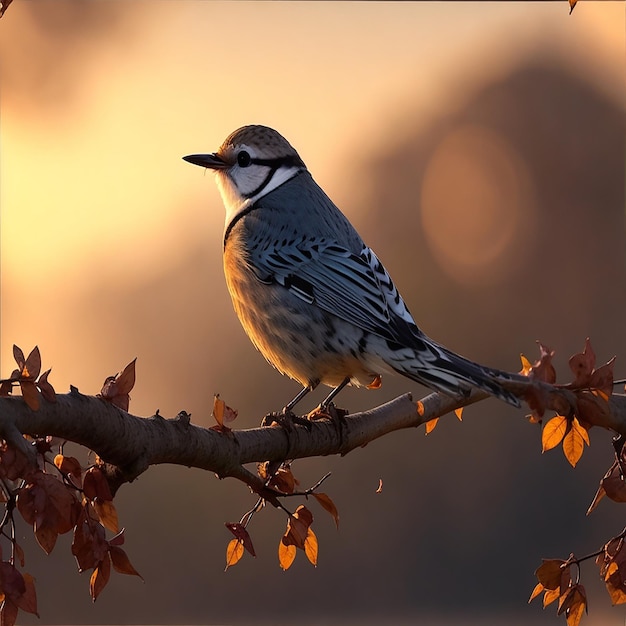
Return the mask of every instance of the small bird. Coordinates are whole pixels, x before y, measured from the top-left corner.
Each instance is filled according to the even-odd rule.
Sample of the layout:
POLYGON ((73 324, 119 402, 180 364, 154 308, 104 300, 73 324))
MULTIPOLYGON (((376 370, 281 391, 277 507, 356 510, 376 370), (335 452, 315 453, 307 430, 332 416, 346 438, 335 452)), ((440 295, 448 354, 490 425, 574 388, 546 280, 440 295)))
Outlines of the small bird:
POLYGON ((373 251, 363 241, 353 226, 313 179, 299 154, 279 132, 263 125, 247 125, 231 133, 215 153, 186 155, 184 161, 215 171, 217 184, 226 210, 223 259, 226 282, 239 320, 254 345, 276 369, 300 383, 304 388, 283 409, 289 413, 302 398, 321 383, 334 388, 320 406, 327 407, 345 385, 378 387, 383 373, 396 372, 433 389, 455 396, 467 396, 474 386, 518 408, 520 401, 499 384, 511 376, 467 360, 431 340, 419 329, 390 276, 373 251))

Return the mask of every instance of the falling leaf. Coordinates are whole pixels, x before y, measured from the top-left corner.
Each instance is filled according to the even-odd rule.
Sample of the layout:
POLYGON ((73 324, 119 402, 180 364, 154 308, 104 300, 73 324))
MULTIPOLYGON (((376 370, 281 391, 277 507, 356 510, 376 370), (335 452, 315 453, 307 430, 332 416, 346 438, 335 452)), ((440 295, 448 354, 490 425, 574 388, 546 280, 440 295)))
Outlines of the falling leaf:
POLYGON ((542 432, 542 451, 545 452, 557 446, 562 441, 568 426, 567 418, 564 416, 557 415, 546 423, 542 432))
POLYGON ((235 565, 242 557, 244 553, 244 548, 243 543, 239 540, 234 538, 227 544, 226 555, 226 565, 225 569, 227 569, 231 566, 235 565))
MULTIPOLYGON (((338 511, 333 501, 327 494, 323 493, 313 493, 314 497, 317 501, 333 518, 335 522, 337 529, 339 528, 339 516, 338 511)), ((382 479, 380 482, 379 488, 382 489, 382 479)))

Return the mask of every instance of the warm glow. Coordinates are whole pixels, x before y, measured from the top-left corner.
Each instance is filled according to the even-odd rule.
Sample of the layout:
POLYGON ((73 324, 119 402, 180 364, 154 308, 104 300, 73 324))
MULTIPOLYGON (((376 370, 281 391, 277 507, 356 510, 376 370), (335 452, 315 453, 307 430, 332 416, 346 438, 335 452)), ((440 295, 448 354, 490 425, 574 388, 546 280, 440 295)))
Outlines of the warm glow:
POLYGON ((514 245, 530 233, 534 221, 531 184, 525 165, 508 144, 492 131, 476 126, 465 126, 451 131, 436 148, 427 168, 423 182, 421 202, 423 228, 433 253, 447 273, 461 283, 472 282, 489 283, 506 276, 512 255, 518 253, 519 246, 514 245))

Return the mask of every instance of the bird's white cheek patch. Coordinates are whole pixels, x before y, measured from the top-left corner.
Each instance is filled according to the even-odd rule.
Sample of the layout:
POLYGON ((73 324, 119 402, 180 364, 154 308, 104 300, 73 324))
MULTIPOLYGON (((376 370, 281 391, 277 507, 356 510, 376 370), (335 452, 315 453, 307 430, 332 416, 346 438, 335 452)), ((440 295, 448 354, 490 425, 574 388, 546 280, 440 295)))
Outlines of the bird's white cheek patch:
POLYGON ((216 182, 226 210, 226 214, 225 223, 228 225, 234 217, 246 208, 250 204, 251 200, 242 197, 239 193, 237 188, 228 175, 224 172, 218 171, 216 174, 216 182))

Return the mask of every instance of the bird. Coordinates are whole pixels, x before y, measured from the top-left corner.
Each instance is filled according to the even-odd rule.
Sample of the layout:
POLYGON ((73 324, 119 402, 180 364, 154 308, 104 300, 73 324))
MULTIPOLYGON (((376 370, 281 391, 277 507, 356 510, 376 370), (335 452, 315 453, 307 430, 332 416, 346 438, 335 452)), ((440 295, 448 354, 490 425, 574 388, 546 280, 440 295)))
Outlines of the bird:
POLYGON ((298 153, 280 133, 265 125, 245 125, 230 134, 216 152, 183 156, 184 161, 213 171, 225 209, 223 264, 226 282, 235 311, 249 339, 271 365, 302 385, 302 389, 282 410, 290 414, 297 403, 320 384, 333 388, 320 405, 327 408, 345 386, 378 388, 383 374, 398 373, 433 390, 456 397, 467 397, 475 387, 519 408, 518 398, 501 384, 510 374, 475 363, 438 344, 420 330, 391 277, 372 249, 366 245, 352 224, 315 181, 298 153))

